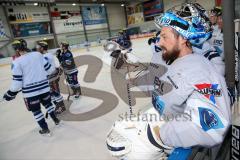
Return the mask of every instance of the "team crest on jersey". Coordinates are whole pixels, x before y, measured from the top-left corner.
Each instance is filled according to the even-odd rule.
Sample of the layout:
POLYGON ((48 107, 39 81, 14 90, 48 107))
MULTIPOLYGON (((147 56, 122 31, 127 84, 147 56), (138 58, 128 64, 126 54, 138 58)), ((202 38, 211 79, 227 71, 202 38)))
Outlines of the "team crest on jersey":
POLYGON ((199 107, 198 109, 199 111, 200 123, 204 131, 207 131, 211 129, 216 129, 223 128, 224 126, 217 114, 213 111, 211 109, 199 107))
POLYGON ((216 103, 215 98, 215 97, 219 97, 222 96, 222 90, 217 88, 219 87, 218 86, 220 85, 216 84, 209 84, 206 83, 202 84, 198 84, 194 86, 198 89, 197 91, 202 94, 211 101, 215 104, 216 103))
POLYGON ((66 57, 71 57, 71 53, 68 52, 66 53, 65 54, 66 57))

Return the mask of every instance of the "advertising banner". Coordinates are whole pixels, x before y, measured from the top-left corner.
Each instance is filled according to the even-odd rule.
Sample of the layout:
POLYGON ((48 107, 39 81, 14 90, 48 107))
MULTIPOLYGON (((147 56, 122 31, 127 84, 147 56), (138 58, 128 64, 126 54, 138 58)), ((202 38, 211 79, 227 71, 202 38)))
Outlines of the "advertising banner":
POLYGON ((144 18, 143 13, 142 3, 137 4, 128 6, 127 7, 127 13, 128 25, 141 23, 144 22, 144 18))
POLYGON ((24 23, 35 22, 39 22, 50 21, 49 15, 48 12, 27 12, 21 11, 23 12, 8 12, 8 18, 11 24, 18 23, 24 23))
POLYGON ((97 29, 106 28, 107 26, 106 14, 105 7, 104 7, 100 5, 96 5, 94 6, 83 6, 82 9, 83 17, 85 26, 86 25, 86 30, 93 29, 97 29))
POLYGON ((143 10, 145 21, 149 21, 153 20, 155 16, 160 15, 158 14, 163 13, 164 9, 163 11, 164 8, 163 7, 163 1, 161 0, 148 0, 150 1, 143 2, 143 10))
POLYGON ((55 31, 57 34, 62 33, 75 32, 79 31, 83 31, 83 25, 81 17, 72 17, 68 19, 58 20, 54 20, 53 22, 55 27, 55 31))
POLYGON ((142 12, 138 13, 135 13, 127 16, 128 18, 128 25, 140 23, 144 22, 144 17, 142 12))
POLYGON ((15 24, 11 24, 12 32, 13 30, 14 37, 21 37, 34 36, 47 34, 51 34, 52 32, 50 27, 50 23, 48 22, 36 22, 34 23, 25 23, 15 24))
POLYGON ((55 31, 57 34, 62 33, 67 33, 72 32, 83 31, 83 24, 82 19, 80 15, 80 11, 53 11, 52 10, 51 15, 53 18, 53 22, 55 27, 55 31))

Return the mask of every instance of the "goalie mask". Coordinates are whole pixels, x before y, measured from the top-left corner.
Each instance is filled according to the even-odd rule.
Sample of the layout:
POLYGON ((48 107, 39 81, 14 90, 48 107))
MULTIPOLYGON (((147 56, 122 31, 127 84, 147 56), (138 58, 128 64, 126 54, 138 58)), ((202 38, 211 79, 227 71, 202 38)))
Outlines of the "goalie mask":
POLYGON ((198 46, 202 44, 211 37, 212 33, 211 26, 211 24, 207 16, 206 12, 199 4, 193 3, 187 3, 183 5, 182 5, 180 9, 178 10, 174 9, 170 10, 163 14, 157 17, 155 17, 155 23, 159 28, 166 27, 170 27, 177 31, 177 32, 187 40, 194 46, 198 46))

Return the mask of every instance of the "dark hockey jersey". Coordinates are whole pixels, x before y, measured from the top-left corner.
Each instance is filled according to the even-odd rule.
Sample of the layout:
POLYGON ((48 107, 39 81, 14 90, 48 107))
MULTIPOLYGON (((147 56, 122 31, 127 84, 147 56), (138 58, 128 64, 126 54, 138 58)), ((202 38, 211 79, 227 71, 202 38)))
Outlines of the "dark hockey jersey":
POLYGON ((64 53, 62 52, 57 55, 57 57, 60 63, 63 68, 63 69, 66 74, 70 74, 74 73, 78 71, 76 66, 74 60, 72 53, 68 50, 64 53))

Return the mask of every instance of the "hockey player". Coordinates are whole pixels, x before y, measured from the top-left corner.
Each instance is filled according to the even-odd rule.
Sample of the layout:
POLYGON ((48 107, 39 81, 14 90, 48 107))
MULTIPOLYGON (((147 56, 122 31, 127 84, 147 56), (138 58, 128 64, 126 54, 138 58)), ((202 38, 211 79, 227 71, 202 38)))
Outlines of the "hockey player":
POLYGON ((112 155, 120 158, 131 159, 150 159, 148 160, 158 159, 164 155, 162 151, 170 154, 173 149, 179 147, 190 147, 197 146, 212 147, 222 142, 230 123, 230 104, 224 77, 217 73, 212 64, 205 58, 197 54, 193 54, 192 45, 200 45, 209 38, 209 31, 205 27, 205 21, 203 17, 193 16, 191 18, 185 17, 183 12, 170 11, 158 17, 155 22, 161 29, 159 46, 161 47, 163 59, 169 63, 168 71, 161 77, 156 76, 154 83, 155 88, 152 94, 152 103, 155 111, 151 108, 146 112, 155 115, 156 111, 166 121, 156 121, 137 118, 135 121, 127 120, 116 122, 107 136, 107 147, 112 155))
POLYGON ((127 29, 125 27, 123 30, 123 36, 124 40, 126 40, 130 41, 130 37, 128 33, 127 34, 127 29))
POLYGON ((116 40, 116 41, 119 45, 122 50, 127 49, 130 51, 132 50, 131 48, 132 44, 129 36, 126 31, 127 30, 120 30, 119 33, 119 35, 117 39, 116 40))
POLYGON ((50 88, 50 92, 52 101, 55 105, 55 112, 56 114, 60 114, 66 110, 65 105, 63 101, 63 97, 60 93, 59 84, 60 77, 62 72, 62 69, 61 68, 57 68, 55 64, 54 58, 52 54, 48 52, 48 43, 44 41, 38 41, 36 47, 37 51, 38 51, 45 56, 43 57, 48 60, 48 61, 51 65, 55 69, 52 74, 48 76, 50 88))
POLYGON ((16 96, 18 92, 22 89, 24 100, 28 110, 32 112, 35 118, 41 129, 39 132, 41 134, 49 134, 50 131, 46 122, 43 114, 41 110, 40 103, 44 106, 56 125, 58 125, 60 121, 56 116, 54 112, 54 108, 51 102, 50 90, 47 75, 51 73, 53 70, 51 66, 45 58, 38 52, 27 52, 27 48, 26 44, 21 41, 17 40, 12 43, 12 45, 15 51, 20 53, 21 56, 13 61, 12 66, 12 72, 13 78, 12 83, 9 90, 4 94, 3 98, 8 101, 13 100, 16 96))
POLYGON ((69 44, 66 42, 61 42, 61 50, 57 50, 57 57, 60 63, 62 68, 63 68, 64 74, 66 74, 67 81, 73 91, 74 96, 75 98, 79 98, 81 94, 81 90, 80 86, 78 82, 78 76, 77 78, 78 72, 77 67, 76 67, 73 56, 70 50, 69 49, 69 44))
MULTIPOLYGON (((15 55, 12 56, 13 61, 14 60, 19 57, 21 56, 19 50, 17 50, 16 52, 15 50, 15 55)), ((20 39, 17 41, 19 41, 25 45, 27 48, 27 43, 24 39, 20 39)), ((27 49, 29 53, 29 51, 31 50, 27 49)))
POLYGON ((213 30, 212 37, 213 38, 209 39, 209 43, 215 47, 218 51, 219 52, 221 57, 222 57, 222 60, 224 60, 224 50, 223 37, 223 33, 222 16, 222 9, 219 7, 213 7, 215 8, 211 10, 211 12, 210 19, 214 19, 215 21, 213 23, 213 27, 214 25, 213 30))
POLYGON ((209 15, 213 30, 216 31, 218 30, 217 20, 218 16, 222 13, 222 8, 220 7, 216 7, 218 6, 215 7, 210 11, 209 15))

